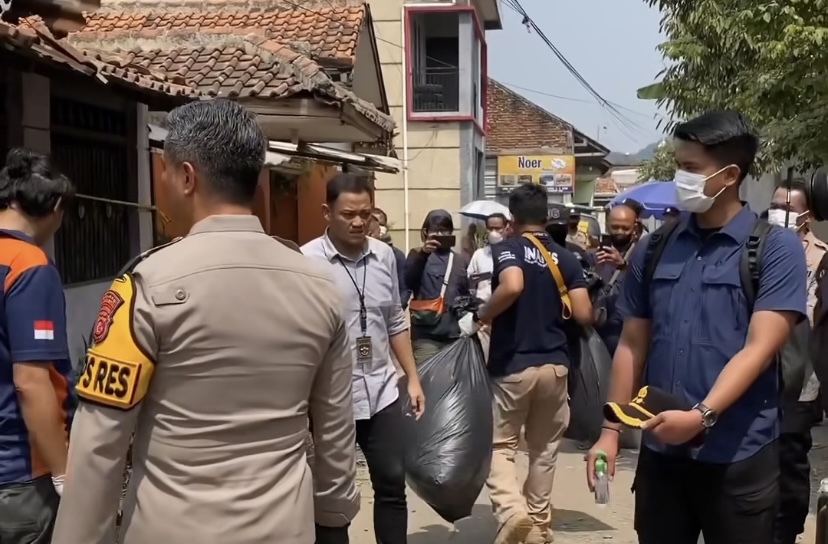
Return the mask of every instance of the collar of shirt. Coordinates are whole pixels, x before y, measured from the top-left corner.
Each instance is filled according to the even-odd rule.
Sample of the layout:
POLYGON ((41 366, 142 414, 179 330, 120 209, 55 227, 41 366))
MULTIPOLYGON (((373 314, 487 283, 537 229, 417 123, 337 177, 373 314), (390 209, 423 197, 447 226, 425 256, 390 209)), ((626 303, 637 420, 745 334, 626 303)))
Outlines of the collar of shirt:
MULTIPOLYGON (((716 233, 727 236, 739 244, 750 235, 756 220, 756 215, 752 212, 747 204, 743 203, 742 209, 725 225, 716 233)), ((698 238, 703 238, 696 221, 694 214, 688 214, 680 219, 680 223, 676 229, 677 237, 685 233, 689 233, 698 238)))
POLYGON ((0 235, 4 235, 13 238, 32 244, 34 244, 34 240, 29 236, 21 231, 6 229, 0 229, 0 235))
POLYGON ((813 246, 823 251, 828 252, 828 246, 821 240, 814 235, 812 231, 808 231, 803 238, 803 245, 806 251, 809 250, 811 246, 813 246))
MULTIPOLYGON (((355 261, 351 258, 340 253, 336 248, 330 239, 327 228, 321 239, 322 247, 324 253, 327 259, 332 262, 336 259, 341 259, 352 262, 357 263, 361 262, 365 258, 375 254, 371 243, 373 239, 369 237, 366 240, 363 251, 355 261)), ((383 242, 376 241, 379 243, 385 243, 383 242)))
POLYGON ((261 223, 258 217, 254 215, 212 215, 196 223, 191 229, 188 235, 191 235, 210 232, 259 232, 264 233, 261 223))

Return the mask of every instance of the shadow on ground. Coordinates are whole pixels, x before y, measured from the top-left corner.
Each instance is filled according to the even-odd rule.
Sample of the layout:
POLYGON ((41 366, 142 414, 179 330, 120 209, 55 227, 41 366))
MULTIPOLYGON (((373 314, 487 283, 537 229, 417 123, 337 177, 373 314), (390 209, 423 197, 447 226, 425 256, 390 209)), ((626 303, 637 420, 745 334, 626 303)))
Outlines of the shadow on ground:
MULTIPOLYGON (((486 505, 476 505, 473 509, 471 516, 457 522, 453 528, 442 525, 434 525, 423 527, 408 537, 408 544, 478 544, 489 542, 494 538, 496 531, 496 523, 492 515, 490 507, 486 505)), ((561 533, 581 533, 614 530, 611 526, 583 512, 569 510, 555 509, 553 516, 554 520, 554 531, 561 533)))
POLYGON ((408 544, 480 544, 491 541, 495 535, 496 525, 489 505, 474 505, 471 516, 457 522, 453 528, 440 525, 432 525, 423 527, 408 537, 408 544))
POLYGON ((576 533, 614 530, 613 527, 583 512, 561 509, 556 508, 553 513, 554 531, 562 533, 576 533))

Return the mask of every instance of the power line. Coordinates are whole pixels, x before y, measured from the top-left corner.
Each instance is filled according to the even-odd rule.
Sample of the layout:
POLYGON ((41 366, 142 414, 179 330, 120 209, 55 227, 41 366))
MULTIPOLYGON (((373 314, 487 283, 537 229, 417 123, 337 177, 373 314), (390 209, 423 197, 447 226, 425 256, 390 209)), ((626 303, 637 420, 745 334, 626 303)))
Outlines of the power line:
MULTIPOLYGON (((505 82, 498 80, 501 84, 511 88, 521 90, 527 92, 561 100, 588 104, 597 105, 594 100, 583 99, 558 95, 535 89, 525 87, 512 83, 505 82)), ((637 111, 626 107, 621 104, 610 101, 606 101, 610 104, 633 114, 649 118, 660 117, 666 120, 666 117, 660 114, 656 113, 649 114, 637 111)))
MULTIPOLYGON (((647 114, 643 114, 606 100, 589 84, 545 35, 539 27, 531 19, 517 0, 505 0, 503 4, 523 17, 522 23, 530 29, 534 30, 570 72, 606 112, 610 114, 610 121, 627 137, 631 139, 637 139, 631 132, 636 132, 641 136, 650 136, 645 129, 625 116, 619 109, 623 109, 638 115, 647 116, 647 114)), ((346 21, 336 20, 307 7, 290 0, 282 0, 283 3, 292 7, 318 16, 329 22, 334 23, 344 28, 357 28, 354 24, 346 21)), ((512 87, 537 94, 575 102, 592 103, 594 101, 560 96, 549 93, 507 84, 512 87)), ((375 39, 404 51, 406 47, 381 37, 375 32, 375 39)), ((449 68, 460 69, 456 66, 429 56, 423 57, 428 60, 449 68)), ((330 0, 325 1, 334 8, 330 0)))
POLYGON ((611 120, 619 130, 632 139, 635 139, 633 135, 626 131, 637 132, 643 136, 646 131, 639 125, 625 116, 620 110, 598 93, 545 34, 528 14, 518 0, 504 0, 504 4, 522 16, 522 23, 530 30, 534 30, 568 71, 611 116, 611 120))

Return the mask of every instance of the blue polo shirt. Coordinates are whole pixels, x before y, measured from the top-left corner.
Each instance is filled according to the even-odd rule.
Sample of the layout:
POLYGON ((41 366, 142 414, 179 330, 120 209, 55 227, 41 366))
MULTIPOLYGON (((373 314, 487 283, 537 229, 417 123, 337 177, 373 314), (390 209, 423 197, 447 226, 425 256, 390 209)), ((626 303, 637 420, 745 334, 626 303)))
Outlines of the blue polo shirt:
POLYGON ((35 478, 48 474, 48 470, 29 434, 22 416, 13 377, 13 364, 18 363, 39 363, 47 366, 60 411, 56 416, 61 418, 68 436, 74 404, 70 387, 71 365, 67 341, 65 299, 58 271, 43 251, 25 235, 16 231, 0 230, 0 304, 3 310, 0 314, 0 485, 27 482, 35 478))
MULTIPOLYGON (((742 252, 758 217, 745 205, 742 210, 724 227, 713 233, 700 231, 693 216, 682 217, 655 269, 651 287, 642 283, 646 244, 639 244, 632 257, 619 302, 619 308, 623 316, 651 320, 651 340, 642 383, 669 391, 683 398, 690 406, 704 400, 726 364, 744 347, 751 316, 742 289, 739 265, 742 252)), ((722 414, 714 427, 709 430, 701 447, 665 447, 645 432, 644 445, 655 451, 692 457, 700 461, 715 463, 732 463, 748 458, 779 437, 780 391, 777 366, 773 365, 762 374, 739 400, 722 414)), ((787 229, 774 228, 767 237, 760 264, 760 280, 753 311, 781 311, 806 314, 807 270, 804 250, 795 233, 787 229)))
MULTIPOLYGON (((499 273, 511 267, 519 267, 523 273, 525 289, 511 307, 493 320, 489 352, 488 368, 492 376, 500 377, 518 373, 528 368, 550 364, 570 366, 562 303, 558 288, 545 260, 533 243, 519 235, 492 246, 493 266, 492 291, 496 290, 499 284, 499 273)), ((547 249, 555 260, 567 287, 571 290, 586 287, 584 272, 579 260, 573 253, 558 245, 545 233, 540 233, 535 235, 547 249)))

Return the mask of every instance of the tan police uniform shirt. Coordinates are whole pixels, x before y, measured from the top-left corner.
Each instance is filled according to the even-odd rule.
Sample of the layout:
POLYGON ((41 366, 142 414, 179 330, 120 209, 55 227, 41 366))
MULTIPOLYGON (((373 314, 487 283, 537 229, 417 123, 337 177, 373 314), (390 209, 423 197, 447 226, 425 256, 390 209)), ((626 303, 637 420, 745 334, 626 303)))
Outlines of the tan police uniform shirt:
POLYGON ((579 246, 583 249, 587 249, 590 247, 590 243, 589 238, 585 232, 578 230, 573 234, 568 234, 566 240, 571 243, 575 244, 579 246))
POLYGON ((111 544, 127 450, 134 430, 133 471, 125 503, 121 537, 123 544, 312 544, 315 540, 314 521, 330 526, 344 526, 358 513, 359 496, 355 486, 355 427, 352 404, 352 356, 337 291, 325 266, 264 234, 258 219, 252 216, 214 216, 199 222, 185 238, 157 251, 116 282, 104 296, 93 334, 94 340, 77 388, 81 403, 71 431, 67 480, 54 532, 53 544, 111 544), (308 416, 314 420, 315 481, 305 458, 308 416))
MULTIPOLYGON (((817 238, 812 232, 808 232, 803 239, 803 244, 805 249, 808 271, 808 296, 807 301, 808 317, 813 326, 814 310, 817 300, 816 294, 817 286, 816 272, 824 256, 828 250, 828 246, 822 241, 817 238)), ((806 382, 799 399, 800 402, 810 402, 816 400, 819 394, 820 383, 813 372, 806 382)))

